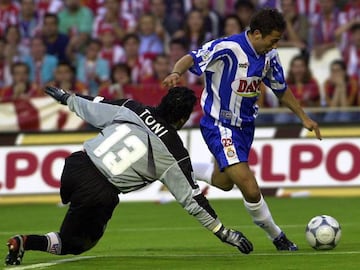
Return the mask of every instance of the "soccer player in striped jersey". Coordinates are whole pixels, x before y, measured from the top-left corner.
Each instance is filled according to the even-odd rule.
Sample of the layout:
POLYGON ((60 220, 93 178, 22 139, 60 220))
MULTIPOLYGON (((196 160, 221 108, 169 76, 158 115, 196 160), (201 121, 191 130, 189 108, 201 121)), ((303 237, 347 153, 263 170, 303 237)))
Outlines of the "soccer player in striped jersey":
POLYGON ((259 188, 255 177, 248 166, 248 157, 254 134, 254 123, 258 110, 256 102, 260 93, 259 87, 262 82, 271 89, 282 103, 291 109, 301 120, 304 127, 310 130, 314 130, 317 138, 322 139, 317 123, 307 116, 287 86, 282 68, 276 48, 278 42, 285 28, 285 22, 282 15, 276 9, 263 9, 253 16, 249 30, 239 34, 210 41, 197 50, 191 52, 183 57, 174 65, 173 70, 163 82, 165 86, 173 87, 178 83, 182 74, 189 70, 198 75, 205 74, 205 88, 202 94, 201 103, 204 113, 200 123, 201 131, 204 139, 216 160, 213 171, 209 167, 193 164, 195 174, 199 180, 203 180, 225 191, 231 190, 235 183, 243 194, 245 205, 255 224, 263 228, 278 250, 287 250, 294 251, 298 249, 296 245, 288 239, 282 230, 275 223, 259 188))

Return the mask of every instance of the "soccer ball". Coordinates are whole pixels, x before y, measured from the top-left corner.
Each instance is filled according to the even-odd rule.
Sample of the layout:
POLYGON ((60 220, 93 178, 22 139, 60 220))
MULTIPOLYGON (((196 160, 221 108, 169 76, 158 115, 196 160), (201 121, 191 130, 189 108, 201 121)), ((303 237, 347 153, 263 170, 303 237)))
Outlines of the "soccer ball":
POLYGON ((341 237, 341 228, 337 220, 331 216, 325 215, 319 215, 321 216, 316 216, 312 218, 306 227, 306 239, 310 246, 317 250, 329 250, 335 248, 339 241, 341 237))

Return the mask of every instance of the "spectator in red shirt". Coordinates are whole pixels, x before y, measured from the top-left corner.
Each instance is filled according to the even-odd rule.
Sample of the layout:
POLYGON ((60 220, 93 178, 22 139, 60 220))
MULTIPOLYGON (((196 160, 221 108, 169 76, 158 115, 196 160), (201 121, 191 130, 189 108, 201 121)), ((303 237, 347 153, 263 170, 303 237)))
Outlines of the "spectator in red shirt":
POLYGON ((359 61, 360 57, 360 17, 351 19, 345 24, 341 26, 337 29, 335 34, 338 36, 345 35, 348 39, 345 46, 344 46, 342 51, 343 57, 348 67, 348 74, 360 78, 360 65, 359 61))
POLYGON ((86 6, 92 11, 95 16, 99 15, 102 12, 105 0, 82 0, 82 4, 86 6))
POLYGON ((310 23, 313 23, 314 19, 315 19, 314 16, 319 13, 321 8, 320 7, 319 0, 296 0, 297 6, 297 11, 300 13, 298 14, 302 14, 308 17, 310 23))
POLYGON ((125 54, 121 61, 122 63, 126 63, 131 69, 131 79, 134 84, 139 84, 143 78, 153 73, 152 69, 151 60, 147 59, 143 56, 139 55, 139 49, 140 41, 139 37, 135 34, 127 34, 124 38, 123 43, 125 54))
POLYGON ((102 47, 100 53, 100 57, 108 61, 109 65, 109 70, 115 64, 119 63, 124 56, 125 52, 122 46, 116 44, 116 41, 115 30, 111 27, 107 28, 104 28, 100 31, 99 36, 99 38, 102 44, 102 47))
POLYGON ((288 84, 294 95, 300 103, 302 107, 316 107, 320 106, 320 93, 319 86, 317 82, 313 76, 308 64, 307 58, 300 55, 293 58, 290 63, 290 69, 286 80, 288 84))
POLYGON ((349 21, 357 18, 358 20, 360 16, 360 0, 350 0, 345 2, 348 2, 345 4, 344 11, 346 15, 347 20, 349 21))
POLYGON ((22 0, 20 1, 19 24, 19 29, 21 33, 22 39, 22 43, 26 46, 30 46, 31 37, 32 38, 39 34, 41 30, 41 25, 42 23, 41 18, 36 8, 35 0, 22 0))
MULTIPOLYGON (((150 0, 122 0, 121 3, 122 16, 126 15, 127 14, 133 14, 134 17, 135 15, 135 19, 138 20, 141 16, 141 15, 149 12, 150 10, 150 0)), ((175 0, 171 0, 173 1, 175 0)))
POLYGON ((336 36, 335 34, 338 27, 346 23, 346 18, 344 14, 336 7, 334 0, 319 0, 320 8, 320 12, 317 17, 313 31, 313 52, 317 58, 321 58, 328 50, 335 48, 340 44, 340 40, 336 36))
POLYGON ((138 95, 133 98, 147 105, 151 106, 155 106, 167 92, 167 88, 163 86, 162 81, 167 77, 171 70, 169 56, 165 54, 160 54, 155 57, 153 64, 153 69, 154 73, 150 76, 149 76, 142 80, 142 86, 143 84, 142 91, 137 92, 138 95))
MULTIPOLYGON (((21 34, 19 28, 15 25, 11 25, 6 29, 5 36, 6 45, 5 46, 5 55, 7 63, 8 63, 10 67, 12 63, 20 61, 25 57, 29 55, 30 53, 30 48, 22 44, 21 43, 21 34)), ((5 83, 6 85, 11 84, 11 77, 10 80, 6 81, 5 83)))
POLYGON ((36 3, 36 9, 41 17, 42 17, 47 13, 51 13, 56 14, 62 9, 64 4, 62 0, 37 0, 36 3))
POLYGON ((115 100, 116 99, 129 98, 134 99, 133 93, 134 89, 131 80, 131 70, 127 65, 123 63, 119 63, 114 65, 111 70, 111 83, 104 86, 99 90, 99 95, 107 99, 111 99, 115 100))
POLYGON ((348 76, 345 62, 342 60, 336 60, 331 63, 330 68, 330 75, 325 83, 324 87, 326 98, 326 102, 328 106, 335 110, 327 113, 323 121, 330 122, 346 122, 351 121, 352 116, 351 112, 341 111, 337 111, 336 108, 343 107, 356 106, 357 97, 358 89, 358 85, 356 79, 352 77, 348 76))
POLYGON ((13 78, 13 83, 10 85, 5 87, 0 90, 0 101, 4 102, 8 101, 12 101, 18 99, 27 99, 33 97, 44 96, 43 91, 30 82, 30 69, 26 64, 21 62, 17 62, 12 64, 11 69, 11 74, 13 78))
POLYGON ((76 73, 76 71, 74 67, 70 64, 66 62, 60 62, 57 66, 55 71, 54 74, 54 81, 50 82, 49 85, 54 86, 58 88, 71 90, 74 93, 84 94, 84 95, 88 94, 88 90, 85 84, 84 84, 76 79, 75 71, 76 73))
POLYGON ((10 84, 11 80, 10 68, 10 64, 7 61, 5 54, 5 49, 6 43, 4 39, 2 38, 0 38, 0 89, 4 87, 6 85, 10 84))
MULTIPOLYGON (((352 26, 350 30, 351 34, 351 38, 350 43, 349 43, 347 48, 344 53, 344 57, 347 67, 347 71, 350 77, 356 77, 359 83, 360 81, 360 76, 360 23, 357 23, 352 26)), ((359 88, 360 88, 360 84, 359 84, 359 88)))
MULTIPOLYGON (((309 67, 307 59, 305 56, 300 55, 293 58, 290 63, 290 68, 287 76, 286 81, 289 87, 298 101, 299 101, 302 107, 316 107, 320 106, 320 91, 319 86, 317 82, 313 76, 309 67)), ((283 123, 300 122, 293 114, 289 113, 283 113, 276 116, 276 122, 283 123)), ((320 118, 315 115, 312 115, 312 118, 320 118)))
POLYGON ((26 56, 30 54, 30 49, 22 44, 21 43, 21 34, 18 26, 14 25, 10 25, 5 32, 5 47, 3 52, 5 57, 5 61, 6 63, 4 71, 4 80, 3 84, 8 85, 12 84, 12 77, 10 71, 11 64, 22 60, 26 56))
POLYGON ((18 20, 19 10, 18 6, 11 0, 1 0, 0 3, 0 35, 1 37, 4 33, 4 32, 10 25, 14 25, 18 24, 18 20))
POLYGON ((127 33, 135 32, 136 28, 136 21, 133 15, 128 13, 124 14, 122 13, 120 1, 116 0, 105 0, 104 5, 104 12, 97 15, 94 22, 92 33, 93 37, 98 37, 100 32, 105 28, 113 28, 116 35, 117 41, 122 40, 127 33))

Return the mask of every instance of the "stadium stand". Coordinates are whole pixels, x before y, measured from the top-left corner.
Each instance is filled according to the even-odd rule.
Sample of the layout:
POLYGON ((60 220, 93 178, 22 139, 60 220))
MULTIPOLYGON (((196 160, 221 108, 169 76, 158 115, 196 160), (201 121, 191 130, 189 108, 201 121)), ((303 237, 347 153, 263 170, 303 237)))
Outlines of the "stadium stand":
MULTIPOLYGON (((131 1, 101 0, 3 0, 0 3, 0 111, 2 116, 14 113, 12 117, 6 118, 15 120, 14 130, 32 130, 43 129, 44 125, 23 124, 35 115, 39 116, 35 122, 39 123, 44 113, 42 104, 50 104, 47 97, 41 97, 41 87, 50 84, 60 85, 54 76, 68 78, 66 83, 61 85, 73 85, 71 90, 94 95, 101 94, 114 98, 129 97, 154 104, 166 90, 161 85, 161 79, 154 68, 159 55, 164 55, 169 58, 170 66, 188 51, 211 39, 225 35, 227 17, 236 16, 242 24, 234 28, 247 30, 249 17, 259 8, 267 7, 283 9, 287 19, 292 22, 279 45, 278 52, 286 75, 288 73, 292 59, 300 54, 307 57, 310 70, 320 87, 321 99, 320 105, 309 109, 322 115, 335 110, 349 111, 352 116, 342 122, 355 122, 359 114, 360 98, 359 82, 360 32, 360 12, 359 1, 277 0, 252 1, 248 0, 228 0, 224 1, 208 0, 137 0, 131 1), (356 88, 354 102, 340 108, 332 107, 328 104, 324 86, 330 74, 330 65, 336 60, 345 60, 348 74, 356 88), (25 63, 29 68, 29 72, 24 74, 25 78, 15 78, 12 69, 14 63, 25 63), (120 74, 118 79, 113 77, 112 68, 121 71, 115 73, 120 74), (23 86, 19 86, 18 81, 29 81, 23 86), (294 28, 299 37, 291 34, 294 28), (324 29, 324 22, 328 22, 329 27, 324 29), (301 38, 301 45, 296 39, 301 38), (126 76, 130 70, 130 77, 126 76)), ((77 123, 69 124, 66 114, 57 109, 51 111, 57 124, 50 124, 51 129, 62 129, 65 122, 67 127, 77 129, 83 127, 77 123)), ((203 85, 203 78, 198 79, 188 72, 182 79, 182 84, 194 88, 200 98, 203 85)), ((270 115, 288 113, 273 99, 270 107, 264 105, 262 112, 270 115)), ((201 110, 199 106, 187 126, 196 126, 201 116, 201 110)), ((269 118, 263 117, 259 124, 270 124, 269 118)), ((6 130, 9 126, 10 122, 0 126, 0 130, 6 130)), ((262 98, 260 106, 266 104, 262 98)), ((271 98, 271 94, 265 94, 271 98)))

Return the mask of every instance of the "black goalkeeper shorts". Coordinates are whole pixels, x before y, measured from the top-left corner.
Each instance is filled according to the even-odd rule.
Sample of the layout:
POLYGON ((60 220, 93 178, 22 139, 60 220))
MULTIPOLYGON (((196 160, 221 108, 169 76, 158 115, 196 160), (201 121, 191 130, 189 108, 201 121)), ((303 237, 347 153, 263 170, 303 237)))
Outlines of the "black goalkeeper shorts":
POLYGON ((104 232, 107 223, 111 217, 113 212, 119 201, 117 188, 109 182, 106 178, 95 166, 85 152, 80 151, 72 154, 65 160, 65 164, 61 178, 61 183, 60 194, 63 203, 70 203, 68 211, 61 226, 60 233, 64 248, 70 251, 64 253, 75 253, 71 250, 74 244, 78 244, 80 252, 85 247, 86 250, 92 247, 100 239, 104 232))

